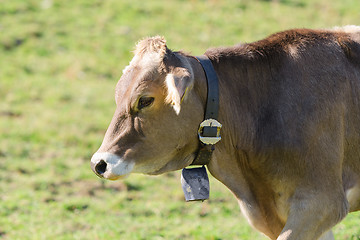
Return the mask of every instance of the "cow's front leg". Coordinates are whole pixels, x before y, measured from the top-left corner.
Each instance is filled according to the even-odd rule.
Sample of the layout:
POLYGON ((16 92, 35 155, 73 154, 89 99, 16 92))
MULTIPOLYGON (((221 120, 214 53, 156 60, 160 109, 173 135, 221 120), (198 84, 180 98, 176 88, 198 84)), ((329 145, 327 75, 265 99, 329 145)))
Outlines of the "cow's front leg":
POLYGON ((342 219, 345 217, 349 210, 348 203, 345 197, 345 194, 340 187, 338 191, 332 190, 322 192, 308 191, 303 191, 295 194, 291 204, 290 210, 286 224, 278 238, 278 240, 315 240, 319 239, 324 240, 333 239, 331 228, 342 219))

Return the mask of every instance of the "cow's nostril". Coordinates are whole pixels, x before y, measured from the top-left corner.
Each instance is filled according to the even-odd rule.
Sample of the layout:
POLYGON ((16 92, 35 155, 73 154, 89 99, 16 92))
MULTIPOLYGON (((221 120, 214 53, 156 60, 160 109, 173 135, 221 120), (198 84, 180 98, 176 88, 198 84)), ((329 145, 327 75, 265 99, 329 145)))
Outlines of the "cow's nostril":
POLYGON ((104 173, 105 173, 107 165, 107 163, 103 160, 101 160, 96 164, 95 169, 96 173, 99 173, 97 174, 102 175, 104 173))

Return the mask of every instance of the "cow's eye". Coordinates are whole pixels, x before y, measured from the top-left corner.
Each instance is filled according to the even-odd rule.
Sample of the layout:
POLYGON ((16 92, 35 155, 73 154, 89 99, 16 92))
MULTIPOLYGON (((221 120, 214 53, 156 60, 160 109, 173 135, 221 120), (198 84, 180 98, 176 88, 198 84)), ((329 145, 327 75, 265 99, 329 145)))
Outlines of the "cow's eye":
POLYGON ((151 105, 154 101, 154 98, 152 97, 148 97, 144 96, 140 98, 138 102, 137 108, 139 109, 137 110, 140 110, 151 105))

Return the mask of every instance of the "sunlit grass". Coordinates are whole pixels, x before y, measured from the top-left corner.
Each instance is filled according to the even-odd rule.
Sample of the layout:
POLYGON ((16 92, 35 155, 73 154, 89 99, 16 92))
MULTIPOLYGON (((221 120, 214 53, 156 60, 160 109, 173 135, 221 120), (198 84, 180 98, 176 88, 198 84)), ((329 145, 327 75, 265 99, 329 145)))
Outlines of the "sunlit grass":
MULTIPOLYGON (((231 1, 203 0, 181 1, 144 1, 122 0, 93 1, 83 0, 67 1, 45 0, 0 0, 0 239, 187 239, 266 239, 250 227, 240 213, 236 200, 228 190, 218 182, 211 178, 211 200, 203 203, 185 203, 180 184, 178 172, 155 177, 135 175, 122 182, 109 182, 98 179, 90 170, 89 159, 99 146, 114 110, 114 87, 124 68, 132 58, 132 51, 136 42, 143 37, 154 35, 165 35, 170 49, 187 51, 200 56, 209 46, 221 46, 258 40, 276 31, 296 27, 326 28, 336 25, 359 24, 360 2, 356 0, 323 0, 231 1)), ((360 235, 359 214, 352 214, 334 229, 338 239, 358 239, 360 235)))

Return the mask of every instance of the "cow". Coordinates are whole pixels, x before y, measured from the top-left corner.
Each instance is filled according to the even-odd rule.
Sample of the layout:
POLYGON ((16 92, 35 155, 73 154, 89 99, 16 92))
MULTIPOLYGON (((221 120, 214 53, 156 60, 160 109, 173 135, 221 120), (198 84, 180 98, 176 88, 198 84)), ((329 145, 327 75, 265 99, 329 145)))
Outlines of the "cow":
MULTIPOLYGON (((349 213, 360 209, 360 27, 351 25, 329 29, 295 29, 276 33, 260 41, 227 47, 211 48, 203 54, 210 59, 219 81, 219 108, 218 121, 222 124, 221 141, 216 144, 207 168, 212 175, 230 189, 238 201, 241 211, 251 225, 271 239, 292 240, 334 239, 331 229, 349 213)), ((100 177, 112 180, 121 179, 132 173, 155 175, 184 168, 192 164, 199 148, 198 127, 203 120, 207 96, 207 85, 206 76, 199 60, 187 53, 168 49, 165 38, 158 36, 144 39, 137 44, 133 59, 125 69, 116 86, 116 110, 100 147, 91 160, 92 170, 100 177)))

